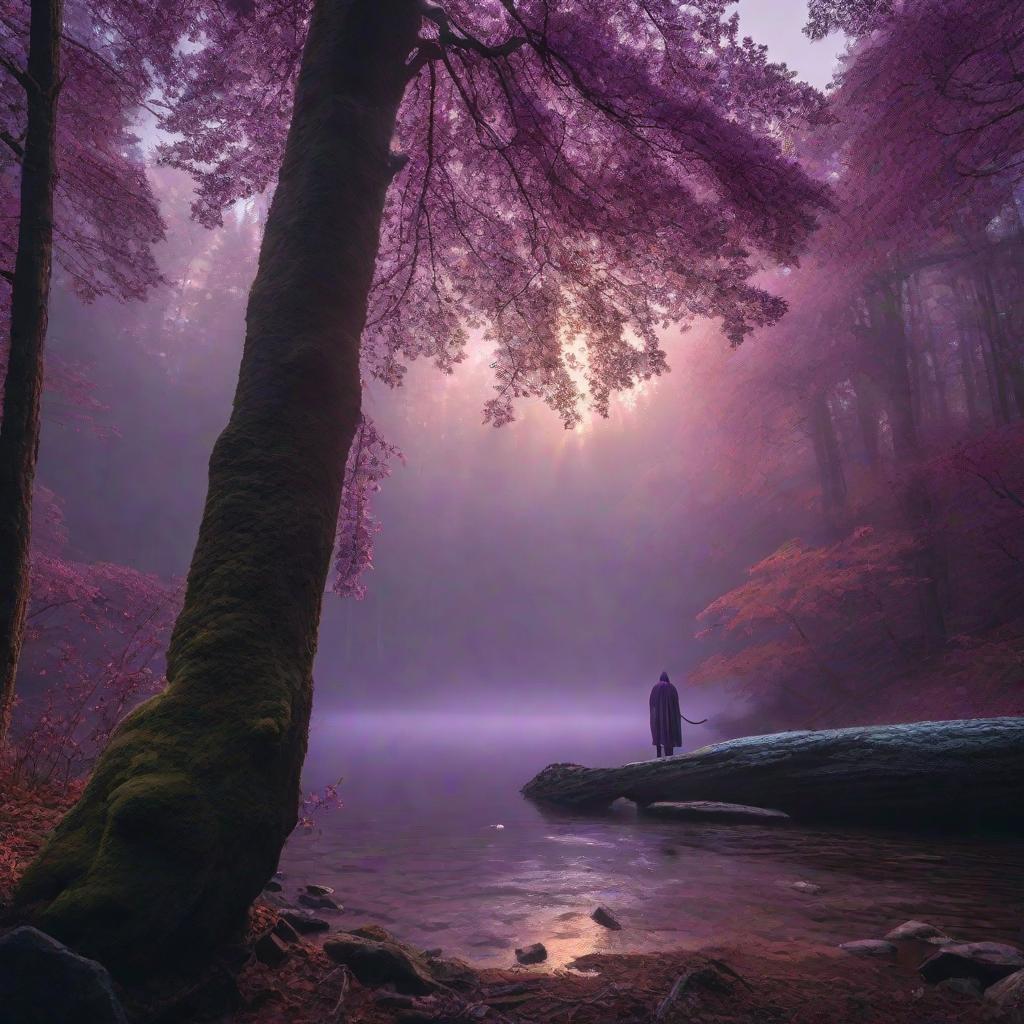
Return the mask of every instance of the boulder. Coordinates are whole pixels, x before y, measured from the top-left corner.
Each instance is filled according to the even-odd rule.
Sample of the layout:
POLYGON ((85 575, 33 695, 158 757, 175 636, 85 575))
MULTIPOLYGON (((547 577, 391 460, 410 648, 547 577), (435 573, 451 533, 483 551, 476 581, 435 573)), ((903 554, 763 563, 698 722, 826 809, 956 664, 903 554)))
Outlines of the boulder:
POLYGON ((336 912, 342 911, 343 907, 334 901, 330 896, 324 895, 316 895, 309 893, 300 893, 298 897, 299 904, 310 909, 317 910, 326 910, 336 912))
POLYGON ((305 887, 305 891, 311 895, 323 897, 332 896, 335 892, 334 888, 328 886, 317 884, 307 884, 305 887))
POLYGON ((367 939, 379 942, 385 942, 398 943, 394 935, 379 925, 373 924, 365 924, 348 930, 348 934, 367 939))
POLYGON ((1024 970, 1019 970, 1007 976, 986 989, 984 993, 985 999, 993 1005, 998 1013, 1001 1020, 1008 1024, 1024 1024, 1024 970))
POLYGON ((893 943, 882 940, 870 940, 859 940, 840 944, 839 948, 844 951, 853 955, 868 957, 885 958, 895 957, 897 950, 893 943))
POLYGON ((78 955, 48 935, 30 927, 18 927, 0 938, 0 1024, 127 1024, 127 1017, 115 993, 108 971, 97 962, 78 955))
POLYGON ((604 906, 598 906, 590 916, 597 923, 603 927, 610 930, 621 930, 622 926, 609 909, 604 906))
POLYGON ((1024 955, 1016 947, 1000 943, 986 942, 946 945, 920 965, 919 972, 926 981, 936 984, 949 978, 975 978, 984 989, 1024 968, 1024 955))
POLYGON ((270 967, 279 967, 288 957, 288 951, 286 943, 271 931, 264 934, 254 943, 254 950, 257 960, 270 967))
POLYGON ((452 957, 436 957, 429 960, 429 970, 431 975, 435 980, 451 989, 460 990, 471 990, 478 986, 479 977, 476 971, 467 963, 460 959, 452 957))
POLYGON ((281 913, 281 918, 295 929, 299 934, 307 934, 330 930, 330 924, 325 920, 305 911, 297 910, 286 910, 281 913))
POLYGON ((515 949, 515 955, 518 962, 524 965, 530 965, 540 963, 547 959, 547 951, 545 946, 541 943, 536 943, 522 948, 515 949))
POLYGON ((283 918, 279 918, 272 930, 273 934, 286 943, 295 943, 301 940, 296 928, 283 918))
POLYGON ((656 817, 679 821, 700 821, 730 823, 743 823, 769 825, 787 823, 790 819, 789 815, 776 810, 739 804, 710 801, 694 801, 674 802, 662 801, 647 805, 644 809, 646 814, 656 817))
POLYGON ((936 927, 930 924, 915 920, 910 920, 895 928, 885 935, 885 939, 891 942, 909 941, 913 940, 931 942, 938 939, 944 944, 953 944, 953 940, 936 927))
POLYGON ((361 984, 371 987, 381 987, 390 983, 399 992, 412 995, 428 994, 437 990, 440 986, 431 976, 424 961, 409 950, 394 942, 374 940, 347 933, 327 940, 324 944, 324 952, 333 960, 348 967, 361 984))

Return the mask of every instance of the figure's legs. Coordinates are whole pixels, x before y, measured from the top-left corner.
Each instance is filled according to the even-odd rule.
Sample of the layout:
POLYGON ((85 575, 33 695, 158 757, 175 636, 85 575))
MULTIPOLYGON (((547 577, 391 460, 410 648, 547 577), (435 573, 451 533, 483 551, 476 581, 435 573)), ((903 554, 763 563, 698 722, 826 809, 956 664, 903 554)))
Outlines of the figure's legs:
POLYGON ((670 746, 665 746, 665 752, 666 756, 672 756, 674 751, 674 747, 670 746))
POLYGON ((660 744, 656 744, 656 755, 659 759, 662 755, 662 748, 660 744))

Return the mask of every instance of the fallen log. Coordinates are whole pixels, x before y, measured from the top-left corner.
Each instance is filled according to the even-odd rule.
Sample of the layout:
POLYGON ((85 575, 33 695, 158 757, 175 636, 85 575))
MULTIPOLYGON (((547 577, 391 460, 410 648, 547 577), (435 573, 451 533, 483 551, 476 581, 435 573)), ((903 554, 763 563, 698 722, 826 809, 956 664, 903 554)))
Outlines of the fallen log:
POLYGON ((584 808, 604 808, 620 797, 630 799, 642 807, 656 802, 705 800, 744 804, 778 809, 801 821, 907 825, 964 829, 990 827, 1024 831, 1024 717, 995 718, 792 732, 736 739, 711 745, 689 753, 611 768, 587 768, 574 764, 550 764, 522 789, 524 796, 539 802, 584 808))

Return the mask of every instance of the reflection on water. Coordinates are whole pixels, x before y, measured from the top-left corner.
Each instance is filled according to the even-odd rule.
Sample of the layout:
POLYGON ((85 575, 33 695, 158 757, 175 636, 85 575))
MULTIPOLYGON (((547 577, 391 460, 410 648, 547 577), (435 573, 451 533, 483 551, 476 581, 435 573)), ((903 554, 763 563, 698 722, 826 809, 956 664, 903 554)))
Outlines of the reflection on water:
MULTIPOLYGON (((346 908, 338 927, 376 921, 412 943, 484 963, 510 965, 515 947, 542 940, 555 967, 585 952, 693 947, 756 937, 769 940, 810 939, 830 943, 878 935, 911 916, 930 921, 960 938, 1001 940, 1017 938, 1023 911, 1024 842, 1013 840, 912 837, 862 831, 727 826, 642 820, 624 803, 599 816, 540 809, 522 799, 517 790, 540 768, 559 759, 605 766, 645 757, 644 722, 607 718, 546 719, 539 717, 363 714, 321 721, 312 738, 305 783, 310 789, 344 776, 341 792, 346 806, 321 818, 319 832, 293 837, 282 857, 286 894, 308 881, 332 885, 346 908), (597 904, 608 905, 623 924, 623 931, 607 932, 588 917, 597 904), (791 888, 799 880, 822 887, 812 895, 791 888)), ((693 731, 693 748, 710 739, 693 731)))

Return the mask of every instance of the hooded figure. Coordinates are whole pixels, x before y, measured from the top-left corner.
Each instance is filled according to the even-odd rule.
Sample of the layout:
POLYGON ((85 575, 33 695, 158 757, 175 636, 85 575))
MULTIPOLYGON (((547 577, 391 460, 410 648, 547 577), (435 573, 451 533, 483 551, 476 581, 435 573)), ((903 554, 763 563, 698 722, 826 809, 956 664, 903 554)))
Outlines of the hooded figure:
POLYGON ((671 756, 675 748, 681 746, 681 715, 677 690, 669 680, 667 672, 662 672, 660 680, 652 689, 650 696, 650 718, 652 741, 656 747, 658 757, 662 756, 662 751, 667 756, 671 756))

